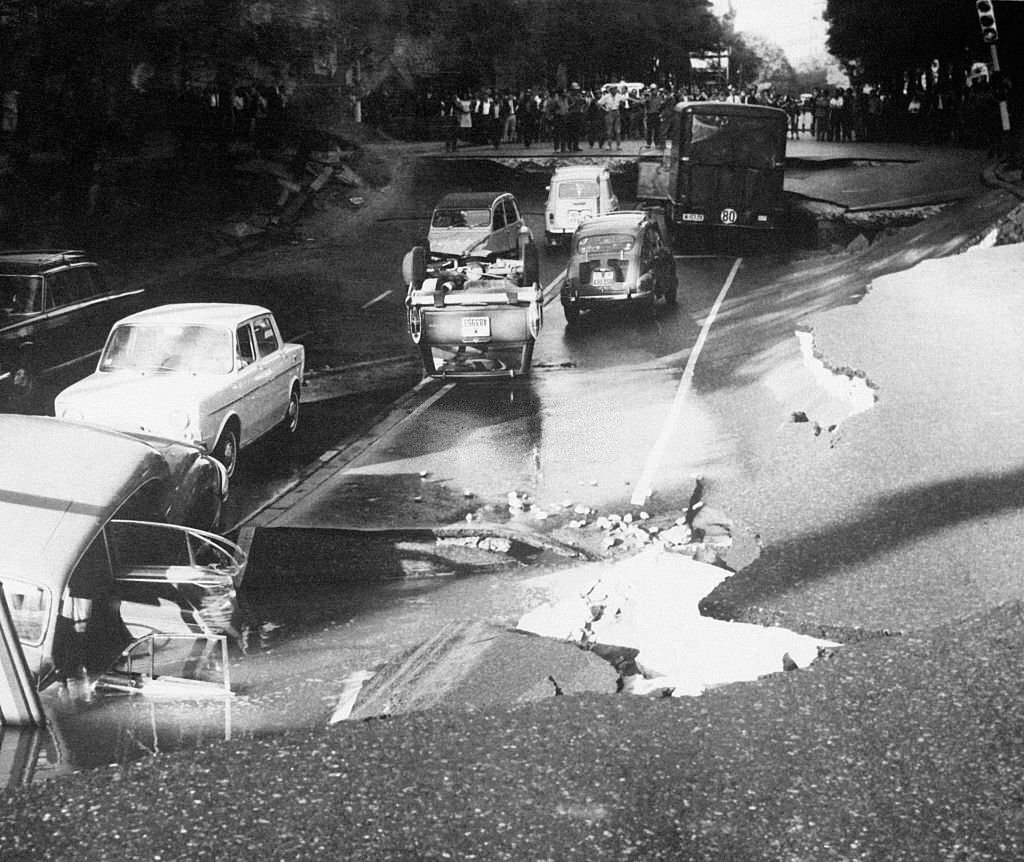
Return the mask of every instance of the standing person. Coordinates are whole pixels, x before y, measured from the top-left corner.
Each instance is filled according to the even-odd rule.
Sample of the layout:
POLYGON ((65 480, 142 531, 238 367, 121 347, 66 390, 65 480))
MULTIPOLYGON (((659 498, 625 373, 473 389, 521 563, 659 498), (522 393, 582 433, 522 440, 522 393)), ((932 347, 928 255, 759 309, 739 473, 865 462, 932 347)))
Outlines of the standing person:
POLYGON ((580 85, 574 81, 571 85, 567 99, 568 105, 566 134, 568 151, 579 152, 581 139, 584 133, 586 103, 580 85))
POLYGON ((524 147, 529 148, 532 143, 537 140, 540 120, 538 100, 532 91, 528 89, 520 101, 517 112, 519 129, 524 147))
POLYGON ((831 142, 841 142, 841 130, 842 114, 844 107, 844 101, 842 91, 837 87, 828 102, 828 118, 827 122, 828 126, 827 139, 831 142))
POLYGON ((817 90, 813 102, 813 120, 815 137, 817 141, 823 142, 827 139, 828 129, 829 101, 827 96, 822 90, 817 90))
POLYGON ((665 100, 663 94, 656 86, 652 85, 648 91, 644 103, 646 130, 646 147, 653 147, 661 138, 661 110, 665 100))
POLYGON ((517 99, 508 91, 504 91, 502 95, 499 114, 501 121, 501 138, 506 143, 515 143, 517 139, 517 99))
POLYGON ((605 135, 610 149, 614 140, 618 149, 621 149, 622 132, 619 95, 610 88, 606 88, 599 101, 599 105, 603 113, 605 128, 605 135))
POLYGON ((598 95, 588 91, 585 115, 586 119, 588 145, 592 148, 596 142, 600 150, 605 142, 605 126, 603 113, 599 104, 598 95))
POLYGON ((463 93, 456 96, 453 100, 452 109, 456 119, 455 139, 452 143, 452 151, 457 150, 457 143, 460 138, 468 143, 473 144, 473 124, 472 103, 467 94, 463 93))

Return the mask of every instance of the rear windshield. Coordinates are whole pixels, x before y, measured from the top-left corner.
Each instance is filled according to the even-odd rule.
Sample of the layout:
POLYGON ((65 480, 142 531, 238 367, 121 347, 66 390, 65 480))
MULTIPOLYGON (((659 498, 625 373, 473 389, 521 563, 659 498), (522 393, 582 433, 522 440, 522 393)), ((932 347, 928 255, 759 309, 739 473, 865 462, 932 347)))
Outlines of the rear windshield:
POLYGON ((557 197, 560 199, 594 198, 598 196, 599 190, 597 181, 567 181, 558 183, 557 192, 557 197))
POLYGON ((577 252, 591 254, 624 253, 629 251, 635 246, 635 240, 633 236, 626 234, 606 234, 604 235, 590 235, 582 237, 577 241, 577 252))
POLYGON ((491 220, 491 214, 489 209, 455 209, 448 208, 435 210, 430 227, 440 228, 489 227, 491 220))
POLYGON ((688 140, 684 140, 684 146, 693 162, 712 165, 735 165, 757 169, 773 169, 782 165, 785 157, 786 130, 784 125, 774 118, 739 116, 730 114, 694 113, 691 118, 688 140))

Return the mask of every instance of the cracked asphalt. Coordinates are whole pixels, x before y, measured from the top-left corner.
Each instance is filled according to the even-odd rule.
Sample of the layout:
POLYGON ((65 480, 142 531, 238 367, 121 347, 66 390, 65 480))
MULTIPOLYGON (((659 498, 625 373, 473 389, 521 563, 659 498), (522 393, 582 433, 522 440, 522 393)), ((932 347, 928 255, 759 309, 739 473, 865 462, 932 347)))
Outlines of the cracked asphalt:
POLYGON ((0 856, 4 859, 349 859, 1013 860, 1024 856, 1024 623, 1020 601, 1024 444, 1020 436, 1020 277, 1024 252, 1019 244, 956 254, 985 237, 1018 203, 1013 194, 999 188, 854 255, 807 261, 794 277, 799 284, 844 291, 863 300, 806 321, 824 364, 865 374, 879 395, 875 407, 815 436, 809 422, 788 426, 746 482, 713 486, 708 498, 745 528, 773 538, 759 558, 705 599, 704 612, 841 637, 845 645, 802 672, 777 674, 682 700, 573 693, 530 704, 414 713, 264 738, 224 742, 5 792, 0 810, 0 856), (900 275, 887 275, 937 255, 943 256, 900 275))

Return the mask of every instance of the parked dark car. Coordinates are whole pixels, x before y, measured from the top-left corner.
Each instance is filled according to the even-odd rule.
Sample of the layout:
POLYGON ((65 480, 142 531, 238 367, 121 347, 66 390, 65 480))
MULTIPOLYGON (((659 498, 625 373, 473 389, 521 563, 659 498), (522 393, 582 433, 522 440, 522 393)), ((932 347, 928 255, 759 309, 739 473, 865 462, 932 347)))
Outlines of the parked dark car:
POLYGON ((66 373, 70 378, 78 366, 84 369, 94 362, 113 323, 141 306, 142 288, 114 289, 107 284, 100 266, 78 250, 25 250, 21 251, 0 251, 0 409, 27 412, 38 406, 41 384, 48 378, 66 373))
POLYGON ((664 243, 656 221, 645 211, 621 211, 589 219, 572 234, 571 255, 561 290, 561 300, 568 325, 576 322, 582 310, 604 307, 653 309, 656 298, 663 298, 667 304, 675 304, 677 294, 677 279, 674 260, 670 249, 664 243))

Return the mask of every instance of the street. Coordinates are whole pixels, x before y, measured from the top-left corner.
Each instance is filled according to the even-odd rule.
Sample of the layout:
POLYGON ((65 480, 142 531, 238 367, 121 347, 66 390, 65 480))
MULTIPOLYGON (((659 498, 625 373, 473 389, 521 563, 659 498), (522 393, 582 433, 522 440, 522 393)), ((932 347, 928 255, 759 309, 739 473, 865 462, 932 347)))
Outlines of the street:
MULTIPOLYGON (((530 607, 530 596, 515 588, 538 568, 570 564, 550 555, 523 563, 498 552, 471 559, 436 550, 427 530, 459 523, 507 527, 556 539, 571 547, 593 543, 597 518, 628 515, 665 529, 686 513, 700 475, 716 486, 741 480, 755 455, 771 446, 780 426, 797 422, 773 361, 798 350, 795 334, 800 318, 846 300, 826 290, 790 294, 785 287, 793 266, 808 258, 808 251, 783 247, 751 254, 676 254, 679 306, 659 306, 653 319, 637 314, 591 314, 567 330, 556 292, 567 257, 565 250, 546 249, 540 262, 548 303, 530 378, 484 385, 423 380, 407 339, 397 261, 421 236, 430 205, 455 177, 466 183, 465 166, 430 166, 417 173, 406 207, 368 229, 376 248, 371 256, 357 253, 364 237, 287 254, 275 247, 217 263, 201 273, 209 299, 257 299, 276 311, 288 337, 300 337, 310 354, 299 433, 288 451, 263 443, 243 453, 224 524, 230 534, 255 530, 247 610, 252 615, 247 653, 233 658, 232 678, 242 699, 216 710, 149 704, 141 711, 104 703, 90 712, 87 749, 77 751, 72 741, 82 733, 72 713, 56 724, 65 758, 40 772, 105 761, 126 734, 140 743, 117 756, 131 758, 172 734, 179 744, 323 724, 356 677, 435 637, 441 625, 471 618, 506 627, 530 607), (260 580, 274 561, 280 565, 271 580, 260 580), (401 530, 423 531, 411 540, 401 530)), ((535 235, 543 235, 544 173, 514 174, 488 164, 473 163, 474 187, 513 187, 535 235)), ((757 556, 757 537, 739 524, 730 562, 741 566, 757 556)), ((831 170, 826 184, 839 181, 838 199, 849 184, 842 170, 831 170)), ((889 194, 887 178, 876 168, 872 172, 879 197, 889 194)))

